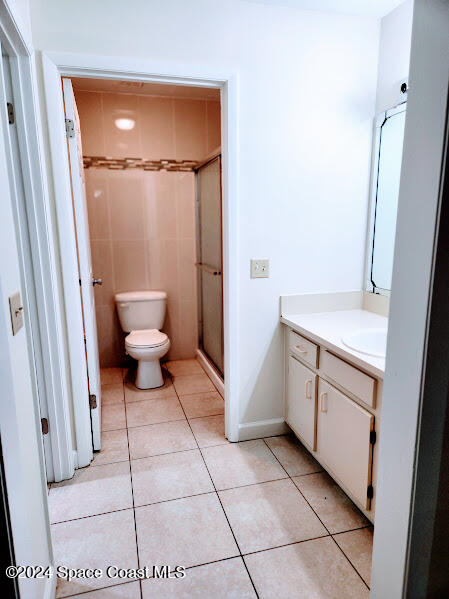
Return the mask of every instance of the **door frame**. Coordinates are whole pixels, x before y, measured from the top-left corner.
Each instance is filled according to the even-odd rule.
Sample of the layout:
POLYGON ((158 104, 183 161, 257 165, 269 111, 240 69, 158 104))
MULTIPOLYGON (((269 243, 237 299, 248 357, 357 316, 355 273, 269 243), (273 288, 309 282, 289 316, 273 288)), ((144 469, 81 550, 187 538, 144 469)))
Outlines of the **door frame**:
POLYGON ((44 441, 44 455, 47 479, 58 481, 73 476, 73 445, 68 398, 70 393, 65 368, 65 353, 64 322, 59 301, 60 287, 58 279, 57 259, 52 241, 53 219, 42 159, 44 155, 34 50, 15 5, 5 0, 0 0, 0 39, 9 59, 12 89, 24 194, 16 195, 15 209, 19 227, 28 238, 31 256, 26 251, 22 252, 27 280, 23 281, 24 294, 28 299, 28 349, 31 356, 37 355, 40 359, 34 361, 33 368, 42 370, 36 374, 41 383, 36 415, 45 414, 48 418, 49 432, 44 441))
POLYGON ((447 443, 448 351, 447 251, 447 223, 442 221, 447 215, 448 190, 444 170, 447 166, 449 102, 449 74, 448 69, 449 3, 438 0, 415 0, 414 6, 408 101, 396 231, 387 351, 382 407, 382 427, 379 446, 379 460, 371 585, 371 599, 439 597, 443 594, 428 592, 436 574, 443 573, 449 586, 447 562, 442 565, 433 553, 436 547, 445 560, 444 544, 438 543, 438 532, 447 531, 448 512, 441 509, 441 497, 447 507, 447 470, 449 447, 447 443))
POLYGON ((156 62, 126 57, 101 56, 58 52, 42 52, 43 80, 51 155, 51 162, 63 279, 68 340, 71 354, 70 359, 73 390, 73 411, 77 442, 78 465, 86 465, 91 445, 90 417, 87 400, 87 379, 81 306, 78 282, 72 273, 78 271, 73 215, 71 206, 70 175, 66 145, 61 77, 76 77, 114 79, 220 88, 221 94, 222 154, 223 258, 223 270, 225 390, 225 434, 231 442, 239 441, 239 379, 238 240, 238 74, 224 69, 213 70, 207 66, 190 67, 182 64, 167 62, 156 62))

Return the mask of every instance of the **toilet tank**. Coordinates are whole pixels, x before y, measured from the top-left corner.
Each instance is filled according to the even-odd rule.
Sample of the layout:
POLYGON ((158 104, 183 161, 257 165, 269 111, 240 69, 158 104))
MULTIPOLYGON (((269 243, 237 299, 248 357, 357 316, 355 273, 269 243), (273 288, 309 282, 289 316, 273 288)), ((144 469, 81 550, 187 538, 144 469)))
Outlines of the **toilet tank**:
POLYGON ((136 330, 151 329, 161 329, 165 318, 167 294, 162 291, 149 291, 134 291, 122 292, 115 294, 115 300, 120 323, 123 331, 128 332, 136 330))

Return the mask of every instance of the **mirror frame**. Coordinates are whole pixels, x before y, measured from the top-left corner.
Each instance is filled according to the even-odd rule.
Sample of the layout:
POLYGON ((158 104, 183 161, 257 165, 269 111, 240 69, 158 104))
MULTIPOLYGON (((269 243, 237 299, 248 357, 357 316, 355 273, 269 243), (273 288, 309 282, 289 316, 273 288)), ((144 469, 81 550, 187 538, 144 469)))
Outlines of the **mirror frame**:
POLYGON ((376 116, 374 120, 374 129, 370 181, 370 193, 368 211, 367 227, 365 261, 365 292, 383 295, 389 297, 391 290, 375 287, 371 279, 371 271, 373 252, 374 233, 377 199, 377 192, 379 168, 381 130, 387 119, 399 113, 406 111, 407 103, 406 101, 388 110, 383 111, 376 116))

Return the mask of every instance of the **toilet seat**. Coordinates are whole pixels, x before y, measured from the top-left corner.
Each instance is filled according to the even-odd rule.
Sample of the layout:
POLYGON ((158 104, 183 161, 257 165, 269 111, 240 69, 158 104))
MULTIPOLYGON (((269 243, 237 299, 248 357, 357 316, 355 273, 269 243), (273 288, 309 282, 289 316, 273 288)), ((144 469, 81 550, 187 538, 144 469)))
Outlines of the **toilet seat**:
POLYGON ((130 347, 139 348, 155 348, 164 345, 168 340, 168 336, 164 333, 156 329, 145 329, 143 330, 139 330, 131 331, 125 339, 125 344, 130 347))

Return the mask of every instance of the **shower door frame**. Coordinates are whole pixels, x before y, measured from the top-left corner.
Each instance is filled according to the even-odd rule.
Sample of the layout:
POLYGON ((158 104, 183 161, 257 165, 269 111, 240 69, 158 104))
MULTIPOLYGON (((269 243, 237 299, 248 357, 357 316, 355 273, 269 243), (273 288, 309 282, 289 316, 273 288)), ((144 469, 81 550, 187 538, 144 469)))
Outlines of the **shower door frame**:
MULTIPOLYGON (((74 282, 70 280, 70 273, 77 272, 76 256, 70 250, 74 234, 73 216, 69 208, 70 173, 67 155, 65 151, 64 112, 61 90, 61 77, 78 77, 115 80, 124 80, 208 87, 221 89, 222 163, 222 178, 223 302, 225 405, 225 434, 230 442, 239 441, 239 371, 240 357, 238 300, 239 296, 238 265, 239 238, 238 231, 238 145, 239 131, 238 108, 238 73, 219 68, 215 70, 208 66, 191 66, 168 62, 156 62, 128 57, 91 55, 44 51, 41 55, 44 91, 46 103, 51 160, 51 172, 55 200, 58 235, 58 242, 54 244, 60 251, 64 288, 71 297, 70 302, 64 302, 61 309, 65 310, 69 345, 80 356, 84 354, 84 335, 77 323, 79 310, 78 294, 69 294, 74 282)), ((78 443, 77 452, 82 453, 88 451, 88 447, 84 447, 90 434, 86 429, 88 404, 81 395, 73 394, 73 408, 75 430, 84 432, 77 436, 78 443)), ((81 359, 71 364, 72 381, 76 372, 81 379, 88 377, 81 359)))
POLYGON ((224 276, 223 257, 223 204, 222 181, 222 154, 221 149, 212 153, 199 165, 195 169, 195 183, 196 187, 195 191, 196 209, 196 241, 197 263, 197 289, 198 297, 197 301, 198 319, 198 337, 199 349, 207 360, 211 368, 215 371, 217 376, 224 382, 225 361, 224 350, 224 317, 223 310, 224 299, 223 292, 224 288, 223 281, 224 276), (202 284, 203 270, 198 262, 201 254, 201 222, 198 178, 200 169, 210 164, 219 158, 220 176, 220 226, 221 236, 220 240, 221 252, 221 270, 220 274, 221 280, 221 291, 222 295, 221 308, 222 321, 221 334, 221 347, 223 366, 222 372, 205 349, 203 343, 203 330, 202 332, 203 317, 202 284))

